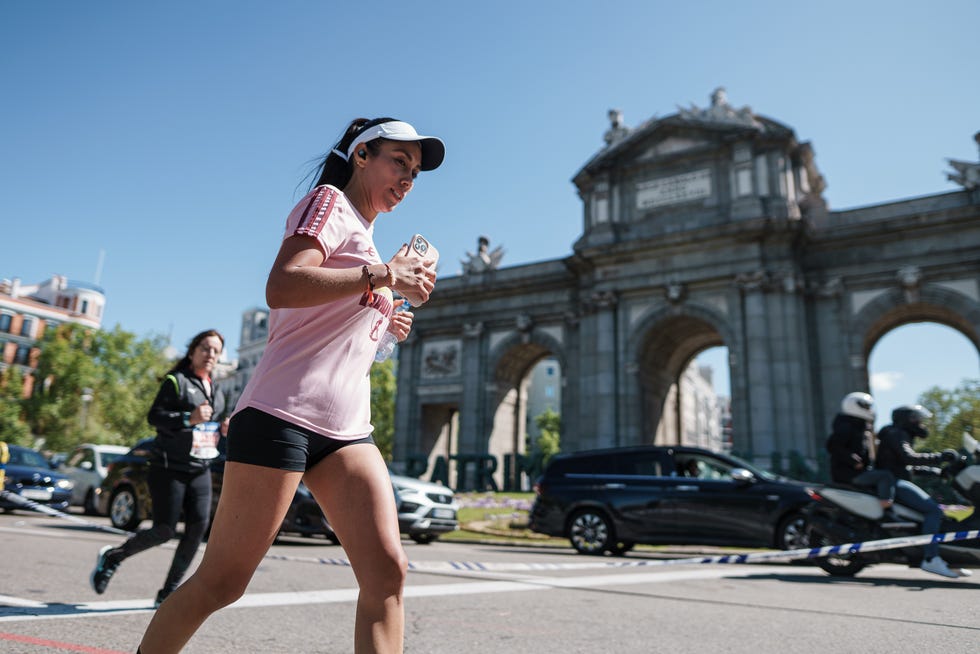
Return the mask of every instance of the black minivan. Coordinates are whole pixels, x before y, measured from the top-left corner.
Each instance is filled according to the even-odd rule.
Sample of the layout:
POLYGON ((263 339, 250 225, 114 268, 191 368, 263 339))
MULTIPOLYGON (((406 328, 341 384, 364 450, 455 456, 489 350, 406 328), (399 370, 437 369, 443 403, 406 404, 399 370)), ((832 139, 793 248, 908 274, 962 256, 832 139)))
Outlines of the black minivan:
POLYGON ((585 451, 555 456, 535 484, 536 497, 530 515, 530 529, 543 534, 568 537, 573 547, 581 554, 625 553, 637 544, 691 544, 788 549, 807 548, 805 521, 801 509, 810 502, 806 483, 783 478, 761 470, 740 459, 699 448, 676 446, 638 446, 585 451))

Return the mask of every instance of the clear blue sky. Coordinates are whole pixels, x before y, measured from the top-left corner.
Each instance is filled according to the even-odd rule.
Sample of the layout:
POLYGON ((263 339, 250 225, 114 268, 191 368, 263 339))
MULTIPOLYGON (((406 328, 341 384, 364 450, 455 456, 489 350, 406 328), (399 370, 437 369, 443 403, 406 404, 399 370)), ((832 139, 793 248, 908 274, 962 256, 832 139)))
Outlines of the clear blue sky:
MULTIPOLYGON (((724 85, 730 102, 792 126, 800 140, 812 142, 833 210, 953 190, 945 159, 976 160, 980 93, 976 64, 980 4, 976 0, 791 3, 771 1, 745 3, 626 0, 615 2, 357 2, 221 0, 159 3, 8 0, 0 4, 0 76, 4 88, 0 132, 0 276, 35 283, 56 273, 102 284, 108 296, 105 327, 119 326, 142 335, 169 334, 178 349, 203 327, 225 332, 234 357, 242 309, 264 303, 264 281, 278 244, 285 215, 307 187, 303 179, 353 116, 394 115, 446 140, 445 166, 423 176, 403 205, 377 222, 376 243, 387 254, 418 230, 443 252, 442 275, 456 274, 481 233, 506 250, 503 266, 567 256, 581 229, 582 208, 570 178, 601 146, 609 108, 620 108, 629 127, 693 104, 707 106, 712 89, 724 85)), ((963 356, 943 350, 950 388, 978 371, 975 349, 963 356)), ((901 389, 917 395, 919 382, 906 373, 901 389)))

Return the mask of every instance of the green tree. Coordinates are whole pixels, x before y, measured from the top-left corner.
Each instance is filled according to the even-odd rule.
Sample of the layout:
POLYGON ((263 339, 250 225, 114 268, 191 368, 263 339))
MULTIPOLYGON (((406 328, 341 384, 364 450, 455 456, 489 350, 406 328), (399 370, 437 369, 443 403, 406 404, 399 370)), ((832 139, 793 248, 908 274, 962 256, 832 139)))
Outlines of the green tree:
POLYGON ((94 387, 96 378, 95 363, 87 353, 95 331, 73 324, 62 324, 55 330, 47 331, 41 345, 41 352, 34 375, 35 381, 32 394, 25 403, 27 421, 34 435, 44 440, 44 448, 52 450, 66 450, 84 439, 81 434, 83 402, 81 389, 94 387))
POLYGON ((171 364, 163 354, 164 346, 162 339, 140 339, 118 327, 110 331, 97 331, 67 323, 45 335, 35 375, 36 379, 32 396, 25 402, 27 421, 35 435, 44 439, 46 449, 67 450, 81 442, 92 442, 130 444, 153 433, 146 421, 146 414, 158 388, 162 375, 171 364))
POLYGON ((932 387, 919 396, 918 402, 933 414, 927 425, 930 435, 921 442, 920 450, 928 451, 937 451, 948 448, 959 449, 962 445, 962 436, 964 432, 970 432, 976 436, 980 434, 980 380, 964 380, 957 389, 949 390, 938 387, 932 387))
POLYGON ((372 364, 370 375, 371 389, 371 415, 374 428, 373 436, 376 443, 386 461, 391 461, 393 453, 395 398, 397 386, 394 361, 390 358, 382 362, 372 364))
POLYGON ((0 372, 0 439, 10 444, 32 445, 32 441, 29 427, 23 418, 23 390, 24 378, 17 366, 10 366, 0 372))
POLYGON ((547 464, 551 457, 560 451, 561 415, 549 408, 542 413, 535 417, 535 423, 541 433, 536 440, 536 448, 541 455, 543 464, 547 464))
POLYGON ((160 386, 163 375, 175 363, 165 356, 165 342, 162 337, 151 339, 139 338, 132 333, 124 331, 117 326, 113 331, 99 331, 93 342, 92 355, 97 364, 97 378, 93 403, 96 410, 103 442, 134 444, 137 440, 154 435, 155 431, 147 422, 147 413, 160 386))

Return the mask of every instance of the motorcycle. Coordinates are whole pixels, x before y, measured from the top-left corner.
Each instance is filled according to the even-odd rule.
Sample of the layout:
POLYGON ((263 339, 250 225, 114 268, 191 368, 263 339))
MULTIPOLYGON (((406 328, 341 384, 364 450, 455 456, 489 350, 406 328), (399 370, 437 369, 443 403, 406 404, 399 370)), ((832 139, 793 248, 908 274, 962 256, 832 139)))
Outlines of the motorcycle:
MULTIPOLYGON (((910 536, 921 534, 922 514, 896 502, 887 517, 876 495, 863 490, 839 485, 830 485, 809 491, 813 502, 805 508, 809 545, 813 548, 910 536)), ((940 533, 980 530, 980 514, 976 509, 980 504, 980 444, 968 434, 964 434, 963 447, 970 454, 942 467, 939 474, 974 509, 969 515, 956 517, 946 514, 939 528, 940 533)), ((919 545, 892 549, 838 554, 817 559, 817 564, 826 572, 835 576, 852 577, 869 565, 880 563, 899 563, 918 568, 923 558, 923 547, 919 545)), ((940 544, 940 554, 952 568, 980 568, 980 539, 940 544)))

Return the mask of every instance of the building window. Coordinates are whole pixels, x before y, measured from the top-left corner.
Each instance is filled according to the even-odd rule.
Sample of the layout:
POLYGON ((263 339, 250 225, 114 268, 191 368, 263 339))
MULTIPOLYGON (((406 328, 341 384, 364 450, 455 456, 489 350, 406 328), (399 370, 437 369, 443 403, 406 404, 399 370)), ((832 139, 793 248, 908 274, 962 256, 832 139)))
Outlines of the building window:
POLYGON ((12 317, 10 314, 2 313, 0 316, 0 331, 9 333, 12 321, 12 317))
POLYGON ((26 345, 22 345, 17 348, 14 360, 14 363, 22 365, 28 365, 30 351, 30 347, 26 345))
POLYGON ((32 338, 32 334, 34 326, 34 320, 31 318, 25 317, 22 322, 20 333, 21 336, 32 338))
POLYGON ((87 314, 88 312, 88 300, 83 300, 82 302, 81 309, 81 313, 83 314, 87 314))

